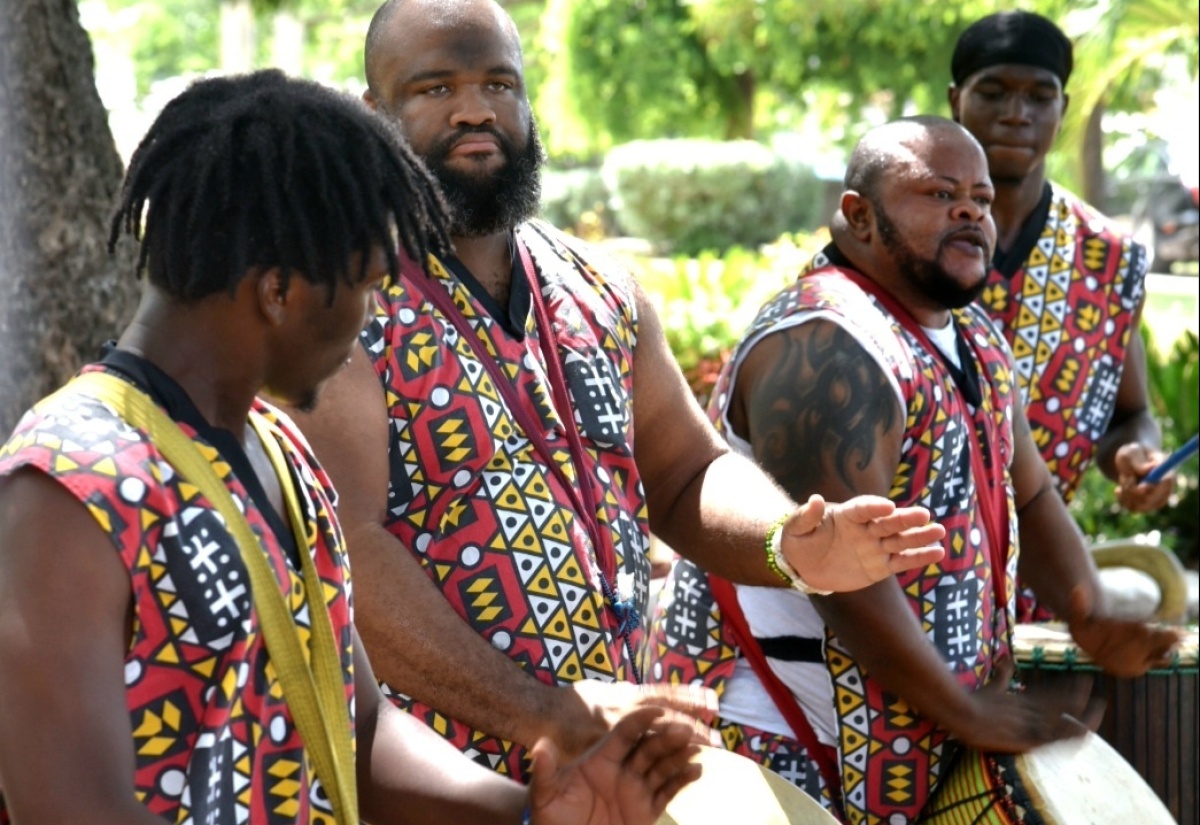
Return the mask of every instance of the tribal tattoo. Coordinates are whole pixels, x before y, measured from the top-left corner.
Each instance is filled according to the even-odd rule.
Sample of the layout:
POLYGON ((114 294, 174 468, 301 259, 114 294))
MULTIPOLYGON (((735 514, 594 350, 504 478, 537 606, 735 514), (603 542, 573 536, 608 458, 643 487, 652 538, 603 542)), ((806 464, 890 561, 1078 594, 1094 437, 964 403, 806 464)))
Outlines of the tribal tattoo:
POLYGON ((864 472, 876 457, 879 439, 903 423, 895 393, 881 368, 843 328, 827 321, 814 320, 783 331, 774 337, 778 356, 747 389, 745 410, 755 458, 789 494, 801 500, 824 487, 821 481, 837 476, 852 490, 859 486, 854 474, 864 472))

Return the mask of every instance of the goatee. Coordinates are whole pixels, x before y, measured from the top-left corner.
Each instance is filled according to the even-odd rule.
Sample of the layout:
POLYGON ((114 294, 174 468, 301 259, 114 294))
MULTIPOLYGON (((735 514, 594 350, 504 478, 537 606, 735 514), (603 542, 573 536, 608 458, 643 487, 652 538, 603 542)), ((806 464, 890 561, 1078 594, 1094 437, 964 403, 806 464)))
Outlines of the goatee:
POLYGON ((540 207, 540 170, 545 162, 545 153, 535 125, 531 120, 524 149, 517 152, 512 141, 490 126, 467 127, 459 130, 432 148, 425 160, 428 167, 438 180, 450 209, 452 235, 463 237, 481 237, 508 231, 536 215, 540 207), (448 166, 446 160, 454 145, 464 136, 472 133, 488 133, 496 139, 507 163, 495 172, 456 169, 448 166))

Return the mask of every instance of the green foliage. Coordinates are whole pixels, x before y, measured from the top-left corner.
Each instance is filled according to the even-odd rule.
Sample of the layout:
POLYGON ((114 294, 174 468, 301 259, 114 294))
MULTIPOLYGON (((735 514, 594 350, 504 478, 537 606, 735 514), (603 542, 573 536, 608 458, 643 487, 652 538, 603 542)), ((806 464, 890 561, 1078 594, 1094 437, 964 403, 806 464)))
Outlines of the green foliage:
POLYGON ((736 245, 755 246, 778 237, 785 230, 810 227, 820 206, 820 189, 811 171, 799 163, 786 161, 763 145, 749 141, 691 140, 636 141, 614 148, 605 159, 602 170, 618 225, 626 233, 648 240, 658 248, 685 254, 707 249, 722 250, 736 245))
POLYGON ((616 232, 609 203, 609 192, 599 168, 583 167, 574 169, 545 169, 542 175, 541 217, 553 225, 583 237, 607 236, 616 232))
MULTIPOLYGON (((1100 540, 1107 538, 1125 537, 1157 530, 1161 532, 1163 544, 1173 549, 1184 563, 1194 568, 1200 558, 1200 470, 1194 456, 1176 471, 1177 487, 1168 506, 1158 513, 1146 514, 1129 513, 1118 506, 1113 493, 1113 484, 1094 467, 1089 469, 1070 507, 1084 534, 1100 540)), ((1162 428, 1164 450, 1169 451, 1181 445, 1200 430, 1200 346, 1195 333, 1187 330, 1169 352, 1163 355, 1151 340, 1147 342, 1148 385, 1154 413, 1162 428)))
POLYGON ((617 143, 644 137, 728 137, 730 131, 731 101, 738 94, 731 70, 715 65, 698 35, 687 1, 674 0, 549 0, 543 18, 541 48, 553 63, 554 73, 535 99, 546 126, 546 145, 556 154, 591 157, 617 143))
POLYGON ((670 347, 701 404, 705 404, 720 369, 762 305, 776 292, 792 281, 807 261, 828 239, 824 233, 809 234, 797 233, 782 236, 774 243, 756 252, 739 247, 730 248, 722 256, 708 251, 696 257, 654 258, 633 258, 629 263, 640 284, 654 303, 670 347))

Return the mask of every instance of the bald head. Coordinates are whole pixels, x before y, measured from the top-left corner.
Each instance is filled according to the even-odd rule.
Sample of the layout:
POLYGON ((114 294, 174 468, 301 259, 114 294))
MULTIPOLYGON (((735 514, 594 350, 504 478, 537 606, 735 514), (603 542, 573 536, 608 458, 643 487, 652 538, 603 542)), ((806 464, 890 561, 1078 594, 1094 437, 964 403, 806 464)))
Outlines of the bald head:
POLYGON ((879 184, 886 172, 891 176, 919 161, 932 146, 959 143, 978 145, 974 138, 959 124, 941 117, 923 115, 891 121, 867 132, 856 145, 848 162, 844 182, 846 190, 852 190, 871 200, 877 200, 879 196, 879 184))
POLYGON ((971 134, 956 123, 942 118, 924 116, 891 122, 868 132, 856 146, 849 161, 839 214, 830 227, 836 244, 859 271, 881 284, 927 326, 939 327, 946 323, 948 310, 970 303, 985 283, 995 242, 995 227, 990 212, 994 192, 983 150, 971 134))
POLYGON ((492 0, 388 0, 375 12, 368 29, 364 50, 364 71, 369 90, 378 94, 380 83, 380 61, 406 52, 413 41, 431 32, 462 31, 494 34, 500 33, 511 42, 519 66, 521 53, 519 36, 515 24, 505 10, 492 0))

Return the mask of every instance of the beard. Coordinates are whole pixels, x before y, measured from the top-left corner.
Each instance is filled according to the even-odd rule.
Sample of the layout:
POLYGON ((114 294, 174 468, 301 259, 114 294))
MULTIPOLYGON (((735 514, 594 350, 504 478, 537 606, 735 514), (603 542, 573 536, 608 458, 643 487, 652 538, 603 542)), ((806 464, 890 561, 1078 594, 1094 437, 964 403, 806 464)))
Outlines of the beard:
POLYGON ((451 234, 462 237, 481 237, 508 231, 536 215, 540 207, 540 170, 545 161, 545 152, 535 125, 531 119, 524 149, 517 152, 511 140, 490 126, 471 127, 460 129, 433 147, 424 159, 429 169, 437 179, 450 209, 451 234), (494 173, 473 170, 465 171, 448 167, 446 160, 455 143, 469 133, 488 133, 497 140, 507 163, 494 173))
MULTIPOLYGON (((958 229, 944 235, 939 241, 937 253, 934 258, 923 258, 904 240, 895 224, 879 204, 875 204, 876 220, 881 240, 885 248, 892 254, 900 273, 908 282, 916 286, 922 295, 934 302, 949 309, 958 309, 969 305, 982 293, 987 281, 987 268, 975 284, 968 286, 962 285, 946 270, 941 261, 944 245, 951 239, 965 234, 976 235, 974 231, 967 229, 958 229)), ((983 234, 980 230, 977 237, 983 243, 985 261, 990 261, 991 251, 983 234)))

